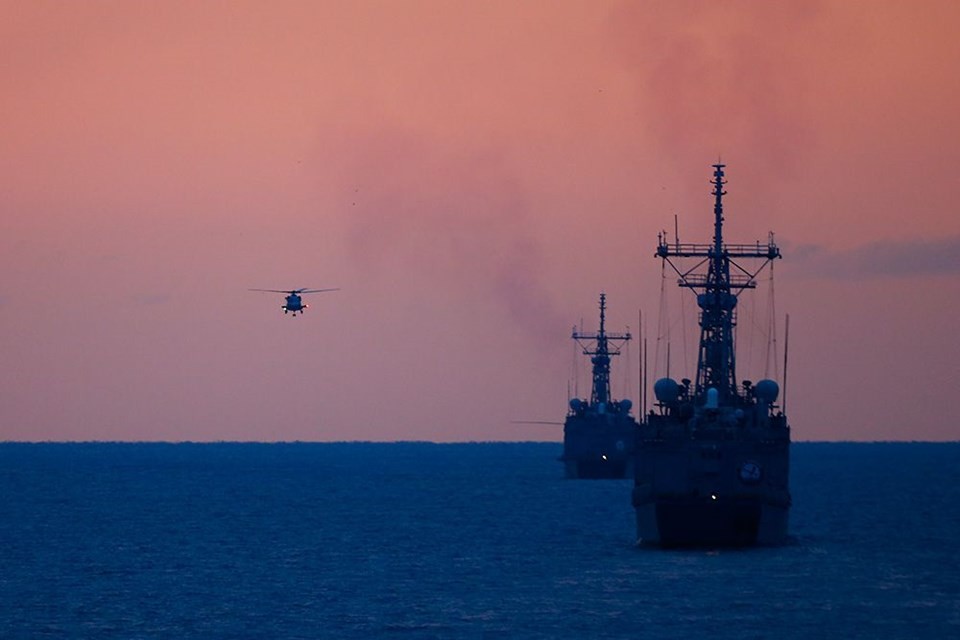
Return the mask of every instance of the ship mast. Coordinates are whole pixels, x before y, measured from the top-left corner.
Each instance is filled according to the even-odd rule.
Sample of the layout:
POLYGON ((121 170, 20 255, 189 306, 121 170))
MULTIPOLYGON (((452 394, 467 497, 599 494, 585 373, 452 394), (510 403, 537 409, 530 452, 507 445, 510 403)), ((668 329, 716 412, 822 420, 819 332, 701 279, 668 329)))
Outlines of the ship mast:
POLYGON ((591 356, 593 383, 590 404, 594 406, 609 403, 611 399, 610 376, 610 368, 611 356, 619 355, 622 345, 633 338, 630 333, 608 333, 605 329, 605 293, 600 293, 600 327, 598 332, 593 334, 583 333, 573 330, 572 338, 581 346, 584 355, 591 356))
POLYGON ((736 322, 735 311, 737 299, 731 292, 729 260, 724 251, 723 242, 723 196, 727 193, 722 189, 725 183, 723 165, 714 165, 714 206, 715 224, 713 246, 709 256, 709 268, 703 294, 698 295, 698 305, 701 309, 701 333, 698 359, 697 390, 714 386, 720 393, 722 399, 736 393, 735 352, 733 345, 733 328, 736 322))
POLYGON ((699 322, 701 328, 695 391, 695 397, 701 400, 708 388, 716 389, 720 403, 729 402, 738 396, 735 360, 734 333, 738 297, 743 290, 756 288, 755 277, 774 259, 781 258, 779 249, 770 234, 766 246, 759 244, 726 244, 723 240, 723 221, 724 172, 725 164, 714 164, 713 186, 715 226, 713 244, 682 244, 677 238, 673 244, 668 244, 665 233, 660 234, 656 255, 669 264, 680 277, 678 285, 697 292, 697 303, 701 311, 699 322), (683 272, 671 261, 672 257, 701 259, 695 266, 683 272), (755 271, 749 271, 733 259, 763 259, 763 263, 755 271), (706 273, 698 272, 706 264, 706 273), (731 274, 731 264, 736 268, 735 273, 731 274))

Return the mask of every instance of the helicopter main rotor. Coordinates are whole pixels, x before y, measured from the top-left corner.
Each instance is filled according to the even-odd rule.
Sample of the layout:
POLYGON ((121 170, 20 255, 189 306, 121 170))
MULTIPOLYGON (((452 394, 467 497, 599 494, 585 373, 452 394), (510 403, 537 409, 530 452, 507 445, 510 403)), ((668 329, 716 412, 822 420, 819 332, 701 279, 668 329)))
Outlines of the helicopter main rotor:
POLYGON ((251 291, 270 292, 290 295, 296 295, 308 293, 315 293, 333 291, 339 290, 339 288, 311 289, 309 288, 300 288, 302 289, 286 290, 260 289, 248 289, 251 291))

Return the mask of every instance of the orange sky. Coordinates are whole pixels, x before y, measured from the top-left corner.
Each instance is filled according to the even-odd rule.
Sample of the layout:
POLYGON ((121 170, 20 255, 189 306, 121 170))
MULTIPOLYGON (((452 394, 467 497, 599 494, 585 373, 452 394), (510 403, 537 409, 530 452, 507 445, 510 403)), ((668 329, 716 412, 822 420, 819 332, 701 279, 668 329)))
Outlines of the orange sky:
MULTIPOLYGON (((789 415, 796 440, 957 440, 960 430, 948 416, 960 388, 960 224, 954 191, 960 168, 960 49, 957 2, 437 2, 0 2, 0 389, 0 440, 560 440, 559 427, 512 424, 511 420, 563 420, 572 370, 571 325, 595 329, 597 294, 608 292, 610 329, 635 328, 642 307, 652 351, 662 281, 653 252, 657 233, 679 216, 682 239, 706 242, 711 232, 710 166, 720 156, 728 166, 727 231, 731 241, 753 241, 774 230, 786 258, 775 266, 780 343, 785 312, 790 314, 789 415), (283 317, 280 295, 248 292, 248 288, 333 287, 342 291, 314 296, 304 318, 283 317)), ((636 400, 638 348, 632 345, 628 364, 615 370, 614 393, 636 400)), ((741 357, 740 377, 759 378, 751 358, 741 357)), ((766 291, 757 291, 756 314, 765 313, 766 291)), ((579 362, 580 392, 586 393, 586 362, 579 362)), ((748 343, 742 311, 740 345, 748 343)))

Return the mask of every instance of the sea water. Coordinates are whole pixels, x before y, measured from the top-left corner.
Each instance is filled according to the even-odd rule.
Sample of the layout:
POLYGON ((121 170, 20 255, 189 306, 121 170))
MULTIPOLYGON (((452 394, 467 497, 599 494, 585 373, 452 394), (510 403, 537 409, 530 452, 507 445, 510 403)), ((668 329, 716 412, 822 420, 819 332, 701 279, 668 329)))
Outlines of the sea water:
POLYGON ((630 482, 564 480, 557 443, 124 444, 120 443, 36 444, 0 443, 0 638, 793 638, 960 638, 960 444, 888 443, 795 443, 792 448, 791 543, 779 548, 665 551, 636 546, 630 482))

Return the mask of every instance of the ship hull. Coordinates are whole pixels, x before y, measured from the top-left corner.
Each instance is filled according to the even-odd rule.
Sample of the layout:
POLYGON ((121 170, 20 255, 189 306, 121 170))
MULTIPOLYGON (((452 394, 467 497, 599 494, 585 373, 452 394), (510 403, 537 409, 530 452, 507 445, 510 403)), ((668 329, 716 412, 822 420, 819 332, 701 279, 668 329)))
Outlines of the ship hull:
POLYGON ((789 491, 789 430, 784 420, 765 418, 771 426, 719 426, 688 428, 684 422, 650 416, 641 427, 636 445, 635 482, 631 501, 636 510, 637 538, 640 544, 668 547, 718 547, 771 546, 783 544, 787 539, 789 509, 792 502, 789 491))
POLYGON ((760 503, 754 500, 731 498, 724 500, 707 498, 653 500, 635 505, 638 537, 638 543, 645 545, 654 545, 666 548, 689 547, 723 547, 774 546, 783 544, 787 539, 788 519, 788 509, 780 506, 760 503))
POLYGON ((635 420, 626 415, 593 415, 591 416, 570 416, 565 423, 563 454, 560 459, 564 463, 565 475, 567 479, 622 479, 634 477, 634 443, 638 426, 635 420))

